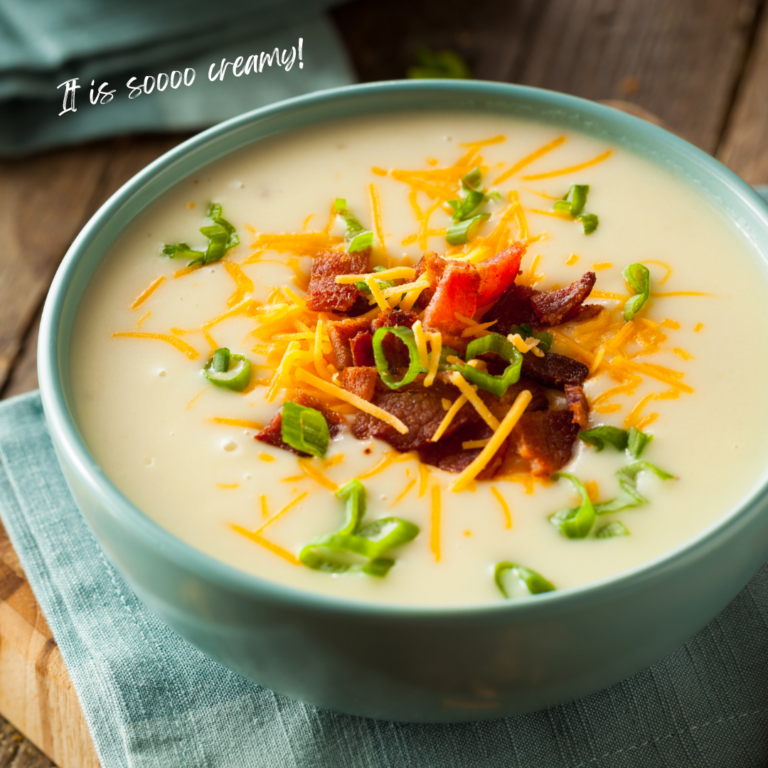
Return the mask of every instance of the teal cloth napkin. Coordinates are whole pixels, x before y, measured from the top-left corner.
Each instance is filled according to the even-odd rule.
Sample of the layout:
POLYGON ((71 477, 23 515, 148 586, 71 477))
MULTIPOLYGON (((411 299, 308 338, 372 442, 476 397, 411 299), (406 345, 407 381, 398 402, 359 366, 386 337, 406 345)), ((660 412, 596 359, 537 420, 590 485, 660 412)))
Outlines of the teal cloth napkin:
POLYGON ((340 0, 230 0, 224 4, 195 0, 0 0, 0 156, 17 156, 50 147, 130 132, 198 130, 252 109, 293 96, 353 82, 354 78, 343 44, 323 11, 340 0), (297 49, 296 63, 289 69, 275 65, 265 66, 262 72, 235 77, 230 69, 223 81, 209 81, 209 66, 254 54, 273 53, 275 48, 286 50, 297 49), (195 68, 195 83, 129 99, 128 79, 195 68), (89 96, 91 81, 109 83, 107 90, 117 89, 110 103, 92 106, 89 96), (75 111, 61 115, 65 89, 56 87, 72 78, 79 78, 75 111), (298 38, 303 39, 301 64, 298 59, 298 38))
POLYGON ((726 610, 678 651, 633 678, 576 702, 527 715, 476 724, 426 725, 383 722, 347 716, 299 703, 244 680, 191 647, 145 608, 110 565, 74 503, 55 458, 37 391, 0 404, 0 513, 27 576, 56 639, 78 695, 103 768, 496 768, 660 768, 768 766, 768 565, 762 569, 726 610))

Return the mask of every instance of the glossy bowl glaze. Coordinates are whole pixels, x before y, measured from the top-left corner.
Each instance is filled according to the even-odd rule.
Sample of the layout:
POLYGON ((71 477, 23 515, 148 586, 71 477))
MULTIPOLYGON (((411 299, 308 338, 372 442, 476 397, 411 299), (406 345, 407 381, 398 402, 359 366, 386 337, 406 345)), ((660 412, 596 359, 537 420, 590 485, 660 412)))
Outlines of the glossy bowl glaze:
POLYGON ((182 178, 222 156, 270 136, 330 119, 401 110, 474 110, 516 116, 551 123, 612 142, 661 165, 716 202, 755 245, 762 271, 768 270, 768 207, 748 185, 706 154, 660 128, 606 107, 557 93, 493 83, 444 81, 409 81, 346 88, 294 99, 238 117, 194 137, 154 162, 119 190, 88 223, 68 252, 54 280, 43 314, 39 351, 39 373, 44 409, 61 464, 75 499, 111 561, 147 606, 190 642, 240 674, 274 690, 314 704, 352 714, 394 720, 444 722, 488 719, 534 710, 588 694, 635 673, 675 649, 724 608, 768 556, 768 479, 736 509, 724 510, 720 522, 664 556, 612 578, 518 602, 506 601, 455 607, 403 607, 342 600, 290 588, 238 571, 190 547, 147 517, 116 488, 91 456, 73 421, 69 377, 69 349, 74 317, 88 280, 113 241, 133 218, 182 178))

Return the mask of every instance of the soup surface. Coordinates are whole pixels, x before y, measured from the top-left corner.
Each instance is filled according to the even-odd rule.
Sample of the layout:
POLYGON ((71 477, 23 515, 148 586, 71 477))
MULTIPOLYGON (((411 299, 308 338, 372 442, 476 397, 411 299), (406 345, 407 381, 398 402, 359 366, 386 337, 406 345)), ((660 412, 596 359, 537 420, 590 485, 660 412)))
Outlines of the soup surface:
MULTIPOLYGON (((753 356, 754 340, 767 333, 766 276, 754 248, 720 211, 663 169, 616 147, 550 126, 479 114, 397 114, 325 124, 260 143, 203 169, 170 191, 122 234, 90 283, 76 322, 72 347, 72 388, 77 419, 89 448, 119 489, 154 520, 194 547, 249 573, 292 586, 349 598, 401 603, 448 604, 504 599, 493 577, 496 564, 507 561, 531 569, 559 589, 600 579, 661 555, 705 529, 756 488, 765 469, 768 402, 762 392, 764 358, 753 356), (563 471, 577 478, 593 503, 629 498, 616 473, 642 459, 675 477, 665 480, 644 466, 628 482, 646 502, 596 516, 583 538, 570 538, 549 518, 561 509, 584 508, 576 483, 538 473, 512 450, 491 480, 446 472, 375 438, 357 439, 349 429, 359 410, 332 393, 339 382, 326 326, 339 316, 324 312, 320 337, 305 308, 312 258, 321 252, 345 249, 342 213, 353 216, 374 235, 369 267, 415 266, 427 251, 477 264, 518 241, 524 253, 516 283, 542 291, 571 284, 593 271, 597 279, 587 303, 605 308, 600 313, 548 328, 553 351, 577 360, 590 370, 583 386, 590 408, 588 429, 604 424, 653 436, 639 459, 608 443, 602 450, 577 438, 563 471), (334 491, 358 477, 368 498, 364 524, 392 516, 418 526, 418 535, 386 553, 395 565, 380 579, 354 569, 339 575, 308 567, 298 558, 309 541, 341 528, 346 504, 334 491), (323 457, 305 458, 253 438, 300 389, 315 395, 347 421, 323 457), (212 201, 240 239, 216 262, 187 268, 187 260, 162 255, 165 245, 182 243, 204 251, 212 201), (214 350, 225 347, 251 361, 250 383, 242 392, 213 385, 202 373, 214 350), (627 321, 623 307, 636 291, 621 273, 632 264, 648 268, 650 298, 627 321), (446 230, 461 224, 448 201, 466 199, 474 186, 484 200, 464 221, 466 243, 448 244, 446 230), (590 185, 583 212, 600 217, 595 231, 561 203, 573 185, 590 185)), ((463 319, 463 344, 495 331, 478 316, 463 319)), ((506 588, 512 596, 526 596, 524 585, 513 580, 506 588)), ((554 407, 565 407, 560 392, 546 394, 554 407)), ((524 330, 515 343, 531 344, 536 337, 524 330)), ((378 297, 363 292, 375 317, 378 297)), ((420 281, 407 271, 394 284, 420 281)), ((383 299, 413 303, 416 294, 383 299)))

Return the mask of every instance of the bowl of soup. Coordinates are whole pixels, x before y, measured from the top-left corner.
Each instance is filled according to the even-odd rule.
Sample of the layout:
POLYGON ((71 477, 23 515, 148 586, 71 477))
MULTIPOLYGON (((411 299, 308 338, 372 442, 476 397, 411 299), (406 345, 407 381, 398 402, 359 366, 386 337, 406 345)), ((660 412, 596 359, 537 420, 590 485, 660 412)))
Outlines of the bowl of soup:
POLYGON ((767 451, 763 439, 768 417, 756 340, 768 329, 768 211, 754 191, 712 158, 658 127, 602 106, 565 95, 504 84, 418 81, 366 85, 315 94, 254 111, 204 132, 158 159, 117 192, 88 223, 61 264, 44 310, 39 353, 42 401, 60 462, 75 499, 110 560, 149 608, 198 648, 256 683, 306 702, 351 714, 393 720, 445 722, 495 718, 561 703, 618 682, 672 651, 721 611, 768 555, 767 451))

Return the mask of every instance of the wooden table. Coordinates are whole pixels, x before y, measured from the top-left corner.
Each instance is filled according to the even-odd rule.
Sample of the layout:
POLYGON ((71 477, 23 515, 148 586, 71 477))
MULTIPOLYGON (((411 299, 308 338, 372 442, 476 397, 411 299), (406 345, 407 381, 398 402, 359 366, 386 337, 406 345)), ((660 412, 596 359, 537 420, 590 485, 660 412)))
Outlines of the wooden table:
MULTIPOLYGON (((385 6, 359 0, 339 6, 332 14, 362 81, 402 78, 418 47, 457 50, 469 63, 476 78, 545 87, 596 100, 620 100, 643 115, 655 114, 670 128, 724 162, 751 184, 768 183, 768 0, 474 0, 470 11, 465 3, 443 0, 390 0, 385 6)), ((36 388, 36 343, 42 303, 58 263, 80 228, 108 196, 140 169, 187 136, 126 136, 78 147, 56 150, 22 160, 0 162, 0 230, 4 236, 0 255, 0 397, 6 398, 36 388)), ((0 714, 0 764, 0 768, 50 768, 52 760, 62 768, 93 768, 99 764, 61 656, 4 532, 0 525, 0 714)))

